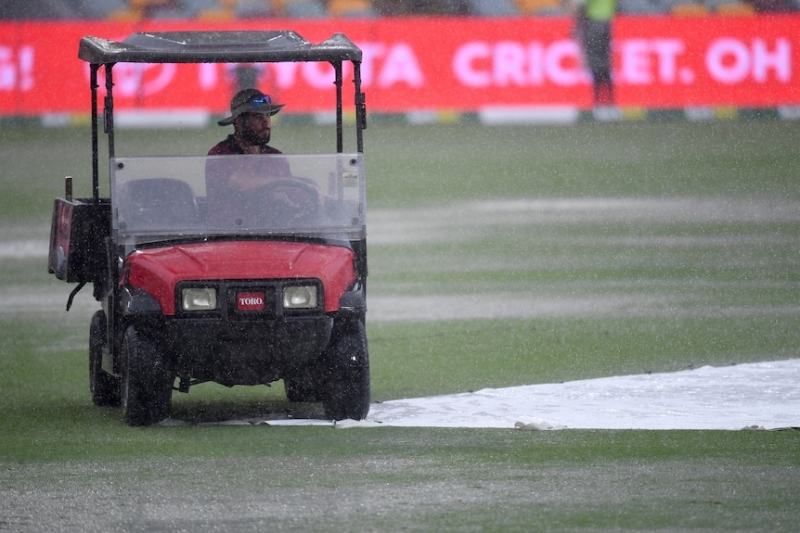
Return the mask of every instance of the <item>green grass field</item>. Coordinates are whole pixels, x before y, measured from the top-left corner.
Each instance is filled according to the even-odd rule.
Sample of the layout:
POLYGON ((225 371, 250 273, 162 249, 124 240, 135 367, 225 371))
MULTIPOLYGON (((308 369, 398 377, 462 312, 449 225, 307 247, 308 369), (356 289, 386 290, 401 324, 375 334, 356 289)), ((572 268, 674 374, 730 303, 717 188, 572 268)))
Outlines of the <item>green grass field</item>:
MULTIPOLYGON (((582 124, 566 127, 486 127, 472 124, 417 126, 373 122, 366 135, 370 243, 370 297, 380 302, 427 297, 429 319, 368 319, 374 401, 506 386, 799 357, 800 339, 800 150, 800 122, 757 121, 582 124), (456 318, 437 315, 436 299, 502 298, 523 295, 544 305, 542 312, 521 316, 456 318), (592 207, 596 199, 613 200, 612 208, 592 207)), ((76 195, 89 194, 88 129, 16 129, 0 131, 0 233, 0 328, 0 531, 761 531, 797 531, 800 510, 800 432, 588 431, 533 432, 447 429, 189 426, 128 429, 116 410, 92 407, 88 389, 87 327, 94 302, 85 289, 68 315, 62 311, 71 287, 46 274, 45 250, 23 251, 47 239, 52 198, 62 193, 64 175, 75 176, 76 195)), ((290 409, 278 384, 270 389, 203 386, 175 398, 175 410, 184 418, 199 420, 290 409)), ((120 132, 118 154, 201 154, 222 135, 221 130, 120 132)), ((276 125, 275 145, 289 152, 329 150, 325 128, 287 123, 276 125)))

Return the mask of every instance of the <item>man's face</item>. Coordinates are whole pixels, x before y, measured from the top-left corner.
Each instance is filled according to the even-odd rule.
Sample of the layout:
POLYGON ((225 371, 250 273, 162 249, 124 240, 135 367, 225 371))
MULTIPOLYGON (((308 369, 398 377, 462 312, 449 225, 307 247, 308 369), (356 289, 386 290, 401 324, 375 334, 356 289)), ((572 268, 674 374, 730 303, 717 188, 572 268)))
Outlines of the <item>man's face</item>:
POLYGON ((271 134, 271 118, 268 114, 254 113, 243 113, 238 119, 240 122, 240 132, 243 139, 248 143, 252 145, 264 145, 269 143, 271 134))

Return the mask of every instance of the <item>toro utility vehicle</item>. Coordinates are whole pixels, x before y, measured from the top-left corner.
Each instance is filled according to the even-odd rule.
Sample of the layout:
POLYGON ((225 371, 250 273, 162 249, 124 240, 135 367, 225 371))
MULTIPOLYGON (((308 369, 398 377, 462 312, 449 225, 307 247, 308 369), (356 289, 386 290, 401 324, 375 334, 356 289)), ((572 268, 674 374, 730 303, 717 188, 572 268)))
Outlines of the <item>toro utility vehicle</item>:
POLYGON ((292 31, 134 33, 120 42, 87 36, 80 40, 79 57, 88 64, 91 91, 92 197, 73 197, 71 178, 67 178, 65 197, 54 200, 48 268, 59 280, 77 284, 66 305, 86 283, 101 307, 91 319, 89 341, 89 385, 94 404, 101 406, 121 406, 127 425, 152 425, 170 417, 173 391, 187 392, 194 385, 212 381, 226 386, 268 384, 282 379, 290 402, 321 402, 327 419, 365 419, 370 405, 369 359, 365 326, 367 273, 363 131, 366 127, 365 95, 361 90, 361 50, 341 33, 315 45, 292 31), (205 63, 252 64, 277 62, 324 62, 333 66, 336 102, 330 154, 301 155, 204 155, 141 157, 119 155, 115 144, 113 71, 116 63, 205 63), (216 198, 210 174, 219 168, 265 175, 264 187, 216 198), (107 139, 109 196, 100 197, 99 126, 107 139), (352 92, 355 121, 343 120, 344 88, 352 92), (288 167, 290 173, 271 177, 274 167, 288 167), (345 153, 345 132, 348 145, 356 148, 345 153), (105 95, 98 90, 104 76, 105 95), (353 77, 344 83, 344 71, 353 77))

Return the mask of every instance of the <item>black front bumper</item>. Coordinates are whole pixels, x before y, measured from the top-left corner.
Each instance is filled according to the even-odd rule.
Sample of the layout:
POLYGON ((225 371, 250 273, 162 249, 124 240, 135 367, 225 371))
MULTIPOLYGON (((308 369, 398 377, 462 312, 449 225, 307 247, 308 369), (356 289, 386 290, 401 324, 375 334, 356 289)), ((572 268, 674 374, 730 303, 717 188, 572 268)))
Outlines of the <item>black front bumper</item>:
POLYGON ((233 322, 210 318, 172 318, 164 320, 163 348, 173 366, 174 372, 183 381, 199 382, 212 381, 228 386, 266 384, 289 375, 296 374, 298 370, 313 363, 320 357, 330 341, 333 319, 327 315, 315 316, 281 317, 268 319, 233 322))

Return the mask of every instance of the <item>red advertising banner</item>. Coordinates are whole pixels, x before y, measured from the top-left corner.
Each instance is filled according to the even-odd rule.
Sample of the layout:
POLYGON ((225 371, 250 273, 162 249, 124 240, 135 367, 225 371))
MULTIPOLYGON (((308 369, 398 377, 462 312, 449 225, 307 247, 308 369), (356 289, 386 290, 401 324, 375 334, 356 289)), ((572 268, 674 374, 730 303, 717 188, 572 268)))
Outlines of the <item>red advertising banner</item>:
MULTIPOLYGON (((399 19, 388 18, 364 20, 335 19, 311 21, 271 19, 220 24, 154 21, 137 24, 94 22, 0 23, 0 115, 33 115, 47 113, 85 113, 89 110, 88 66, 77 58, 78 40, 86 34, 120 40, 134 31, 160 31, 202 29, 226 30, 293 29, 314 43, 342 31, 363 49, 362 79, 369 112, 399 112, 423 110, 475 111, 492 107, 547 106, 591 107, 590 78, 581 63, 579 46, 572 38, 572 21, 566 18, 509 18, 505 19, 437 18, 399 19)), ((771 107, 800 104, 800 15, 778 15, 751 17, 618 17, 614 24, 613 58, 617 104, 653 108, 679 108, 693 106, 771 107)), ((116 109, 159 109, 225 111, 235 84, 234 65, 143 65, 121 64, 114 66, 116 109)), ((329 64, 289 64, 255 65, 259 86, 287 104, 286 112, 304 113, 331 109, 333 72, 329 64)))

